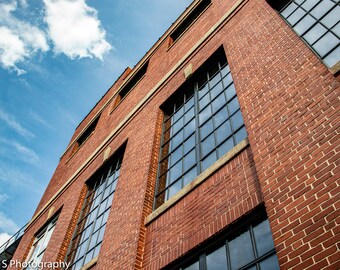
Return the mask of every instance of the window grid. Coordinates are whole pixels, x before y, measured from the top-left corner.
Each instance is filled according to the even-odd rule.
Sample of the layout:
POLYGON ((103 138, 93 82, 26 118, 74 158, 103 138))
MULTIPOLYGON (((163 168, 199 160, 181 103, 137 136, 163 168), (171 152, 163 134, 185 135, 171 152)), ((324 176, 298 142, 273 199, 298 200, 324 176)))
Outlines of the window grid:
POLYGON ((155 209, 170 198, 221 157, 247 136, 237 98, 229 67, 225 60, 221 60, 210 67, 209 71, 204 74, 194 85, 186 89, 185 93, 178 99, 172 105, 165 113, 163 125, 163 131, 161 151, 161 156, 159 164, 157 192, 155 202, 155 209))
MULTIPOLYGON (((46 229, 43 230, 35 239, 30 252, 31 255, 29 256, 28 265, 32 265, 39 264, 42 260, 45 251, 51 237, 57 221, 57 217, 56 217, 47 225, 46 229)), ((28 269, 33 269, 33 268, 28 267, 24 269, 30 270, 28 269)))
POLYGON ((217 269, 240 270, 264 270, 269 269, 273 270, 280 269, 279 266, 270 229, 268 220, 267 219, 255 225, 250 225, 240 234, 233 238, 227 239, 221 244, 209 251, 200 253, 196 258, 179 269, 184 270, 204 270, 217 269))
POLYGON ((85 199, 81 215, 76 228, 67 257, 67 261, 71 262, 70 269, 76 270, 79 269, 94 258, 98 256, 100 249, 108 217, 115 191, 120 171, 121 161, 121 156, 114 161, 111 167, 100 176, 99 180, 94 183, 92 187, 90 187, 85 199))
POLYGON ((339 1, 329 0, 295 0, 291 1, 281 9, 280 14, 285 20, 295 31, 311 48, 323 61, 328 67, 331 67, 337 63, 340 59, 340 15, 339 1))

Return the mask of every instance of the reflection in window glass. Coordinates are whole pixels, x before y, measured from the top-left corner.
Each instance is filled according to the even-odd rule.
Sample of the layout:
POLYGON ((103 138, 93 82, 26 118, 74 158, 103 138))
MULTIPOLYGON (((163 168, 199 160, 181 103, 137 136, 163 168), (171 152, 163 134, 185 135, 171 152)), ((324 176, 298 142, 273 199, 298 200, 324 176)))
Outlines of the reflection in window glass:
POLYGON ((225 154, 238 143, 247 136, 245 129, 241 112, 230 70, 224 55, 220 57, 211 64, 205 69, 200 72, 199 76, 193 77, 189 84, 178 91, 177 100, 169 102, 164 112, 163 133, 161 151, 158 174, 158 184, 156 192, 155 207, 156 208, 169 199, 197 176, 213 164, 219 158, 225 154))
MULTIPOLYGON (((34 241, 33 245, 32 245, 27 261, 29 266, 30 265, 36 265, 40 263, 41 262, 47 246, 54 230, 57 221, 57 217, 55 217, 38 235, 34 241)), ((30 267, 26 267, 28 268, 24 268, 27 270, 34 269, 30 267)))
POLYGON ((261 222, 254 225, 251 225, 244 229, 240 234, 235 237, 231 237, 231 239, 226 239, 221 246, 221 242, 215 249, 210 247, 209 248, 208 252, 201 252, 198 256, 194 257, 194 263, 191 262, 188 266, 179 269, 185 270, 189 269, 202 270, 233 270, 240 269, 254 270, 258 269, 265 270, 278 270, 280 269, 277 257, 275 251, 271 232, 267 218, 261 222))
POLYGON ((340 50, 339 52, 340 40, 339 34, 340 8, 337 0, 291 0, 280 12, 281 15, 296 32, 300 36, 304 39, 329 68, 337 63, 340 59, 340 50))

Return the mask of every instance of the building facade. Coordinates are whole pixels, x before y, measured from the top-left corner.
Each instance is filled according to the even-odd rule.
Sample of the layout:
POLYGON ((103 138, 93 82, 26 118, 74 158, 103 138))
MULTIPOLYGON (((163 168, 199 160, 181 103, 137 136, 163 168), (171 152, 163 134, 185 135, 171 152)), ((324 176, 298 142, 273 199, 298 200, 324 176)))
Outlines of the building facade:
POLYGON ((239 0, 195 0, 132 70, 128 67, 76 129, 12 259, 24 262, 65 262, 73 269, 335 269, 340 269, 339 234, 339 150, 339 99, 340 87, 339 4, 337 0, 295 0, 291 1, 239 0))

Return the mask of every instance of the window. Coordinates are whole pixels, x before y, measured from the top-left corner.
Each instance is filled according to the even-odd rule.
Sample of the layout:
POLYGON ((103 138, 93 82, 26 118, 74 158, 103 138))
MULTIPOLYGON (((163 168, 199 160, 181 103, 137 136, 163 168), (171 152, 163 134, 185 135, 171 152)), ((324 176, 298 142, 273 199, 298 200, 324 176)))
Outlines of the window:
POLYGON ((111 206, 115 191, 119 175, 124 149, 120 149, 103 169, 96 173, 89 183, 89 190, 86 196, 83 207, 69 250, 66 260, 71 264, 69 269, 79 269, 93 259, 98 256, 104 233, 106 224, 111 206))
POLYGON ((158 170, 158 184, 156 189, 155 204, 155 209, 173 196, 197 176, 225 154, 247 136, 230 70, 222 46, 177 92, 166 103, 162 108, 164 112, 163 132, 158 170))
POLYGON ((170 35, 170 45, 178 39, 183 33, 186 29, 190 27, 193 22, 199 17, 208 6, 211 2, 210 0, 202 0, 192 11, 179 25, 170 35))
POLYGON ((137 85, 139 81, 143 78, 146 73, 148 67, 149 61, 147 61, 136 73, 132 78, 130 78, 129 82, 120 90, 119 95, 120 96, 119 100, 123 99, 130 91, 136 85, 137 85))
POLYGON ((35 239, 29 254, 27 262, 27 265, 29 265, 26 269, 34 269, 36 268, 31 268, 30 265, 38 265, 42 260, 45 251, 51 237, 57 221, 57 217, 56 217, 52 219, 52 221, 47 224, 40 233, 38 233, 36 238, 35 239))
POLYGON ((326 66, 330 68, 339 62, 340 58, 340 9, 338 0, 294 0, 289 2, 286 5, 274 6, 279 11, 281 15, 286 21, 295 31, 313 50, 322 60, 326 66))
POLYGON ((76 152, 83 143, 91 136, 94 131, 99 120, 100 114, 86 129, 78 138, 76 141, 71 153, 71 155, 76 152))
POLYGON ((189 254, 165 267, 164 269, 199 270, 258 270, 278 270, 280 269, 268 220, 262 210, 260 214, 256 209, 256 213, 252 213, 241 220, 232 225, 226 230, 218 234, 213 239, 209 239, 202 244, 193 249, 189 254))

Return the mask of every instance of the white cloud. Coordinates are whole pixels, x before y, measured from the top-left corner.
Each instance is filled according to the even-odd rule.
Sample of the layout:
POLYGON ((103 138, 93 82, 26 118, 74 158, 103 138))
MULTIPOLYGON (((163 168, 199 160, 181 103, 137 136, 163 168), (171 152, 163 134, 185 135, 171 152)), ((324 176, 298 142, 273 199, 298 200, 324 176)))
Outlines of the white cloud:
POLYGON ((21 126, 20 123, 17 122, 13 116, 8 114, 0 109, 0 120, 4 121, 8 126, 14 130, 19 134, 24 137, 29 138, 33 138, 36 136, 28 130, 21 126))
POLYGON ((0 233, 0 247, 8 240, 10 239, 11 235, 7 233, 0 233))
POLYGON ((2 138, 0 138, 0 147, 2 143, 3 144, 8 147, 6 147, 0 148, 0 154, 4 155, 5 156, 10 156, 15 159, 24 161, 24 162, 35 165, 38 164, 39 160, 40 160, 38 155, 31 149, 30 149, 15 141, 9 140, 2 138))
MULTIPOLYGON (((20 75, 26 72, 25 71, 17 67, 17 64, 25 60, 30 58, 39 51, 46 52, 49 48, 45 34, 38 28, 26 22, 20 20, 14 17, 13 13, 17 8, 17 2, 13 2, 0 4, 0 37, 1 35, 0 44, 0 64, 3 68, 16 71, 20 75)), ((20 1, 22 7, 28 6, 26 1, 20 1)))
POLYGON ((52 128, 52 126, 39 115, 38 114, 34 112, 30 109, 30 115, 32 118, 33 119, 40 124, 41 124, 46 127, 48 128, 52 128))
POLYGON ((3 212, 0 212, 0 231, 4 232, 8 234, 13 234, 17 232, 20 229, 14 221, 6 216, 3 212))
POLYGON ((16 142, 13 142, 13 145, 17 152, 23 156, 23 160, 27 162, 28 163, 32 163, 34 164, 39 161, 39 158, 37 154, 32 150, 16 142))
POLYGON ((106 34, 105 30, 103 30, 97 16, 97 11, 93 8, 87 5, 84 0, 44 0, 45 8, 46 9, 45 20, 48 26, 49 37, 50 37, 54 44, 54 51, 57 53, 63 53, 72 59, 86 57, 96 57, 102 60, 104 54, 112 48, 110 44, 105 40, 106 34))

